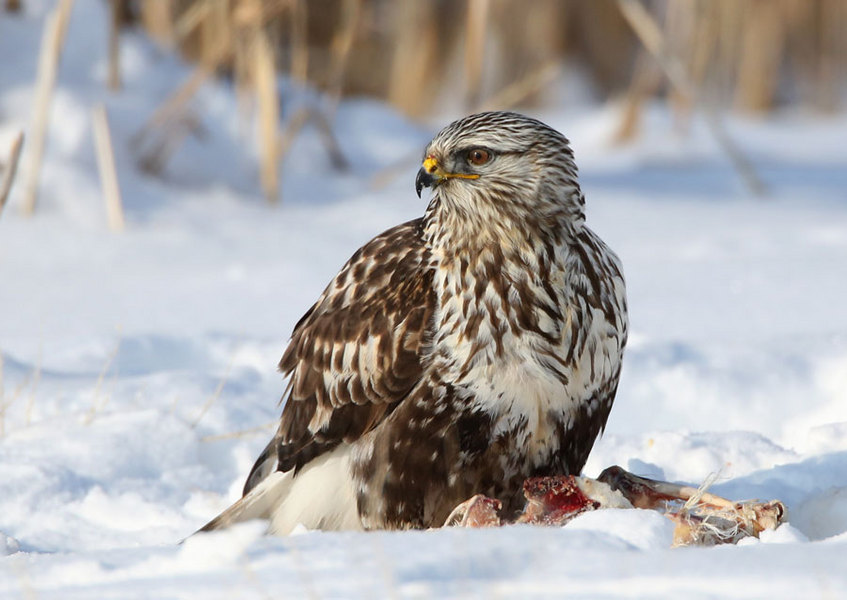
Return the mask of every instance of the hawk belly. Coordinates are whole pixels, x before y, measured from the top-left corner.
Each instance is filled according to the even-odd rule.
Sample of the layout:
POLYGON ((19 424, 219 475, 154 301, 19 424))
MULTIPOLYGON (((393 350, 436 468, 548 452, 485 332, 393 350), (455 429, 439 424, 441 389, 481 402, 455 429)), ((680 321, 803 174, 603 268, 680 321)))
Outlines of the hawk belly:
POLYGON ((472 400, 469 407, 469 411, 479 411, 492 416, 492 423, 489 435, 492 440, 508 436, 512 437, 513 452, 498 457, 506 471, 523 471, 545 464, 558 448, 559 441, 555 434, 556 426, 563 421, 570 421, 575 415, 575 402, 567 396, 563 382, 539 365, 535 360, 530 359, 524 362, 493 366, 482 370, 487 374, 477 378, 479 382, 472 386, 472 400))
MULTIPOLYGON (((508 296, 481 295, 479 303, 460 293, 440 302, 438 331, 442 333, 433 346, 433 363, 423 383, 371 436, 353 460, 358 504, 365 528, 439 527, 454 507, 477 493, 500 500, 508 514, 523 509, 522 483, 527 477, 579 473, 595 439, 606 422, 617 379, 623 342, 619 328, 606 320, 604 312, 576 299, 566 300, 571 289, 563 286, 558 298, 568 307, 536 311, 548 316, 531 330, 513 328, 510 319, 532 320, 515 314, 515 309, 533 312, 535 306, 551 300, 548 294, 526 292, 523 304, 516 307, 507 304, 508 296), (566 315, 555 319, 548 315, 566 315)), ((506 282, 490 281, 489 289, 509 289, 506 282)))

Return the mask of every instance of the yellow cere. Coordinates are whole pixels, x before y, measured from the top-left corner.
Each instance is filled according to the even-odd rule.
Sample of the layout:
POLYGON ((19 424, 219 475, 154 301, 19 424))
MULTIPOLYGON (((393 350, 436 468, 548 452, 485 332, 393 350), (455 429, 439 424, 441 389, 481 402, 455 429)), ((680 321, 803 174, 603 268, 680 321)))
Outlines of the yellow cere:
POLYGON ((447 173, 442 171, 435 157, 433 156, 427 156, 423 162, 423 168, 426 172, 441 178, 452 178, 475 179, 479 178, 479 174, 451 173, 447 173))
POLYGON ((434 156, 427 156, 423 163, 423 168, 429 173, 434 173, 438 168, 438 164, 434 156))

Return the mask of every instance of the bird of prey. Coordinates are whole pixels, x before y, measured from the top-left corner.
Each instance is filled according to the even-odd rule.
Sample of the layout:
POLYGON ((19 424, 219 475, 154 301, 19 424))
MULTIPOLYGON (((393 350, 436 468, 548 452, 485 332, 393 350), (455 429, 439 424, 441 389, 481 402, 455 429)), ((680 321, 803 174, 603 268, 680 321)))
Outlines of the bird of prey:
POLYGON ((458 504, 479 493, 499 501, 508 516, 523 508, 522 483, 529 477, 579 474, 609 414, 616 393, 627 334, 627 313, 624 280, 618 257, 585 225, 584 202, 569 141, 556 130, 535 119, 512 112, 486 112, 459 119, 441 130, 426 147, 415 189, 432 188, 432 196, 423 216, 382 233, 357 250, 295 327, 279 367, 289 379, 278 430, 256 462, 244 486, 243 497, 201 530, 212 530, 255 517, 269 520, 269 533, 285 535, 300 523, 311 530, 400 529, 438 527, 458 504))

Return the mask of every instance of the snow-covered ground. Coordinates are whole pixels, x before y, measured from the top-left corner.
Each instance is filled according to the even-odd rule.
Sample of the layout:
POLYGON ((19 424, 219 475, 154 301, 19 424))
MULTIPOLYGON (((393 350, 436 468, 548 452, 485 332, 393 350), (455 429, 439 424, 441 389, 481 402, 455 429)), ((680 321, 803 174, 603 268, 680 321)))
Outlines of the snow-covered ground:
MULTIPOLYGON (((76 2, 56 91, 37 216, 20 217, 26 160, 0 227, 0 598, 529 597, 847 597, 847 196, 847 118, 792 113, 763 120, 732 118, 727 127, 771 189, 767 199, 751 197, 699 119, 684 136, 663 107, 647 112, 644 135, 631 147, 608 144, 618 114, 613 106, 566 106, 537 113, 572 138, 588 203, 588 221, 623 258, 628 282, 632 329, 620 390, 608 426, 585 468, 590 476, 615 463, 640 474, 696 483, 718 473, 713 491, 731 498, 782 499, 790 509, 790 524, 739 546, 671 550, 672 523, 651 511, 602 511, 584 515, 565 527, 360 534, 312 532, 284 539, 266 538, 255 523, 177 543, 236 498, 253 459, 270 437, 284 383, 275 368, 294 324, 349 255, 373 235, 424 210, 412 187, 419 152, 436 128, 457 115, 446 115, 429 125, 413 124, 373 101, 344 101, 337 115, 337 136, 353 167, 343 174, 332 169, 315 131, 306 129, 283 166, 282 206, 270 209, 258 191, 253 144, 232 90, 225 83, 207 85, 191 104, 206 133, 202 140, 189 138, 159 179, 142 174, 128 141, 190 68, 135 35, 127 35, 122 49, 125 89, 106 93, 104 2, 76 2), (89 114, 99 100, 109 109, 128 224, 125 234, 108 232, 93 147, 89 114)), ((28 1, 32 16, 0 18, 0 155, 18 129, 28 127, 43 11, 28 1)), ((283 107, 297 101, 287 92, 283 107)))

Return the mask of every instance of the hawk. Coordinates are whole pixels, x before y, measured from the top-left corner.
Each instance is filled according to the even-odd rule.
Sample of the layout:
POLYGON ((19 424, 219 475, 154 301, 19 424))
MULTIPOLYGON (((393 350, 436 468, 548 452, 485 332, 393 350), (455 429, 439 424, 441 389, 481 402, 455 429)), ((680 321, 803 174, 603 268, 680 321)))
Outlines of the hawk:
POLYGON ((425 186, 433 191, 424 215, 381 234, 357 250, 295 327, 279 366, 289 378, 279 428, 248 475, 242 498, 200 530, 212 530, 255 517, 269 520, 269 533, 286 535, 299 523, 311 529, 402 529, 441 526, 456 505, 478 493, 500 501, 508 515, 523 508, 523 481, 530 477, 579 474, 609 414, 616 393, 627 334, 627 313, 624 280, 619 259, 585 224, 584 201, 568 139, 536 119, 512 112, 487 112, 458 119, 439 132, 426 148, 416 182, 418 197, 425 186))

